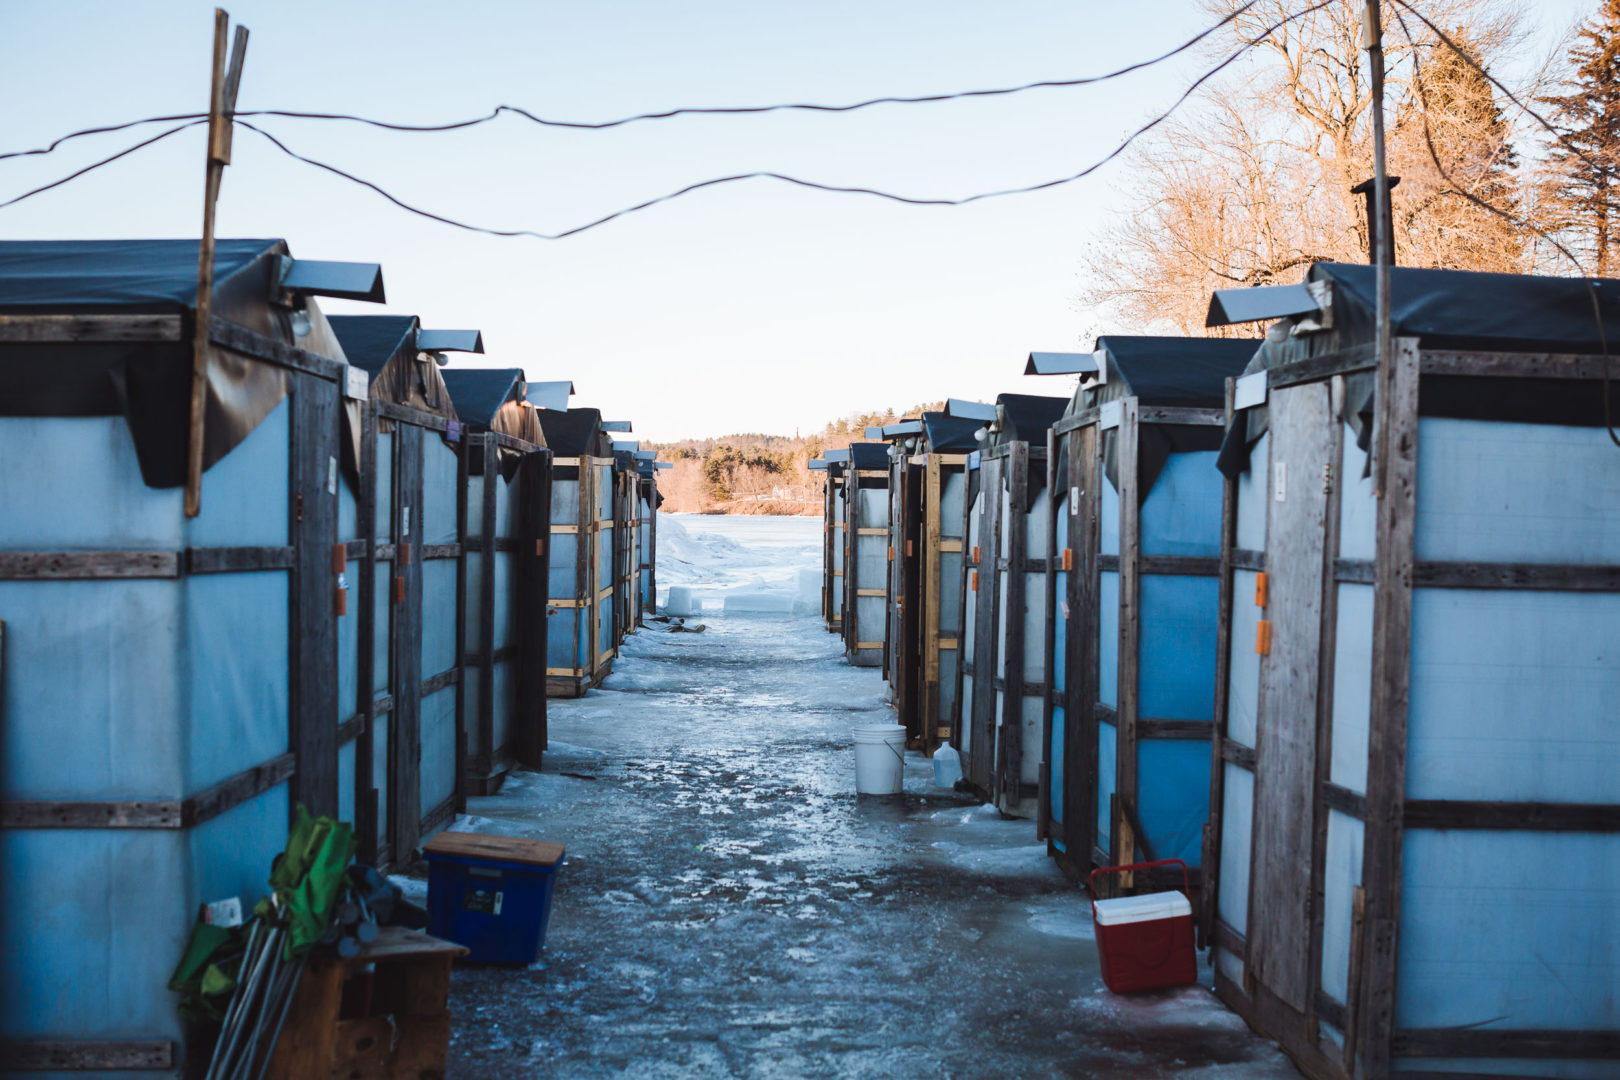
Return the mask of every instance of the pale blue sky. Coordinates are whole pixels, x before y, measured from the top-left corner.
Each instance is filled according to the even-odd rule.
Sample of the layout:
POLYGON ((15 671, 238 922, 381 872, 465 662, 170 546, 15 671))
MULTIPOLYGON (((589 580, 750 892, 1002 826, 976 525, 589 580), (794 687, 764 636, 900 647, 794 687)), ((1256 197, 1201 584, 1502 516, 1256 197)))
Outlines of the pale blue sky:
MULTIPOLYGON (((1080 256, 1131 181, 1120 165, 1060 189, 957 208, 922 208, 754 182, 695 194, 563 242, 487 238, 405 215, 369 192, 285 158, 251 132, 239 131, 220 206, 220 236, 287 237, 296 256, 382 262, 392 311, 417 313, 432 327, 483 329, 491 363, 524 367, 533 379, 573 378, 580 403, 635 422, 639 436, 660 439, 744 431, 808 432, 848 412, 1008 391, 1062 393, 1056 381, 1020 377, 1028 350, 1085 348, 1101 321, 1078 304, 1080 256)), ((1196 33, 1206 19, 1191 0, 1132 3, 1043 0, 867 2, 308 2, 279 0, 226 5, 252 32, 239 107, 338 111, 418 123, 466 118, 505 102, 558 118, 596 120, 676 106, 824 102, 988 87, 1091 74, 1163 51, 1196 33)), ((378 181, 405 199, 482 225, 555 231, 707 177, 761 169, 935 197, 1018 186, 1076 172, 1176 96, 1207 59, 1199 54, 1106 85, 936 105, 879 107, 853 114, 674 119, 600 132, 560 132, 509 119, 455 134, 388 134, 348 124, 266 121, 291 147, 378 181)), ((212 3, 0 0, 0 150, 31 148, 75 128, 206 107, 212 3)), ((195 236, 200 226, 202 135, 197 129, 0 214, 0 236, 11 238, 195 236)), ((0 162, 0 200, 136 140, 128 133, 91 139, 47 157, 0 162)), ((1551 0, 1536 6, 1550 33, 1596 4, 1551 0)))

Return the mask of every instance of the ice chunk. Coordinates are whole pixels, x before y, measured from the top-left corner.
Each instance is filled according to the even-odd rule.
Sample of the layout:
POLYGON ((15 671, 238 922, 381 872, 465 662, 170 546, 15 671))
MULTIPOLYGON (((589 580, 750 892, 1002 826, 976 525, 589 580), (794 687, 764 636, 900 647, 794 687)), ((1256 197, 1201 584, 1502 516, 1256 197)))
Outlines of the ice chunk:
POLYGON ((693 589, 689 586, 682 586, 678 585, 670 587, 665 609, 667 614, 684 617, 698 614, 698 610, 694 608, 693 597, 693 589))

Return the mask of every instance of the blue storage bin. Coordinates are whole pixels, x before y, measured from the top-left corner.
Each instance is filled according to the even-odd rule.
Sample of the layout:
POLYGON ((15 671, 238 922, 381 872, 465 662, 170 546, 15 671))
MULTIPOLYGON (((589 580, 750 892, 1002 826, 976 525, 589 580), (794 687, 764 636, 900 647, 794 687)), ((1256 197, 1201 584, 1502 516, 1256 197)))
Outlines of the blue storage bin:
POLYGON ((538 840, 444 831, 422 849, 429 863, 428 933, 468 947, 468 962, 526 964, 536 961, 543 946, 557 873, 566 852, 562 845, 538 840))

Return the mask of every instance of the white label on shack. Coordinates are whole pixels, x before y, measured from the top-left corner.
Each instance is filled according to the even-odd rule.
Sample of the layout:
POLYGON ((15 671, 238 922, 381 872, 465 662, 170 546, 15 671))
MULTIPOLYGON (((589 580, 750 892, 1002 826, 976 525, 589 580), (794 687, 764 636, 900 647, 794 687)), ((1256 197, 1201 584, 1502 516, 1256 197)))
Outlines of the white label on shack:
POLYGON ((352 399, 365 400, 369 395, 369 376, 365 369, 351 365, 345 369, 345 376, 344 395, 352 399))
POLYGON ((1078 515, 1079 511, 1080 489, 1076 486, 1071 486, 1069 497, 1070 515, 1078 515))
POLYGON ((410 536, 410 527, 411 513, 409 505, 402 507, 402 536, 410 536))
POLYGON ((329 494, 335 495, 337 491, 338 463, 336 457, 329 457, 329 463, 327 483, 327 489, 329 494))
POLYGON ((1273 475, 1273 500, 1280 503, 1286 501, 1287 485, 1286 462, 1275 462, 1272 469, 1273 475))
POLYGON ((1121 401, 1114 400, 1103 404, 1099 411, 1099 426, 1105 430, 1116 428, 1121 423, 1123 408, 1121 401))
POLYGON ((1261 371, 1238 378, 1234 388, 1233 406, 1235 410, 1241 410, 1264 404, 1267 399, 1267 371, 1261 371))

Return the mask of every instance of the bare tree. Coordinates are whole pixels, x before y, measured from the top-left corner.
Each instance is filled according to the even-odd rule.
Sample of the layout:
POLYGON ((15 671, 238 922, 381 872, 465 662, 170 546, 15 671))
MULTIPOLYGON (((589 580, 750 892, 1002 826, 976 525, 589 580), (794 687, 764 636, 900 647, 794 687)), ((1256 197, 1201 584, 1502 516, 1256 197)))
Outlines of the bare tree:
MULTIPOLYGON (((1257 41, 1252 68, 1206 94, 1197 117, 1170 124, 1130 161, 1139 195, 1085 255, 1088 285, 1081 298, 1139 326, 1167 325, 1186 333, 1200 333, 1209 295, 1216 288, 1299 280, 1314 260, 1365 260, 1368 236, 1363 200, 1350 189, 1371 174, 1370 101, 1359 45, 1363 0, 1339 0, 1265 33, 1300 7, 1289 0, 1266 0, 1239 13, 1240 0, 1206 0, 1211 14, 1234 15, 1233 28, 1245 41, 1257 41)), ((1386 34, 1391 104, 1390 160, 1404 180, 1394 193, 1396 255, 1405 264, 1522 271, 1529 256, 1514 222, 1524 211, 1508 122, 1484 77, 1430 35, 1386 34), (1419 94, 1415 76, 1421 71, 1425 94, 1419 94)), ((1479 63, 1485 64, 1522 41, 1523 23, 1518 7, 1507 0, 1431 0, 1423 10, 1436 24, 1455 26, 1479 63)))

